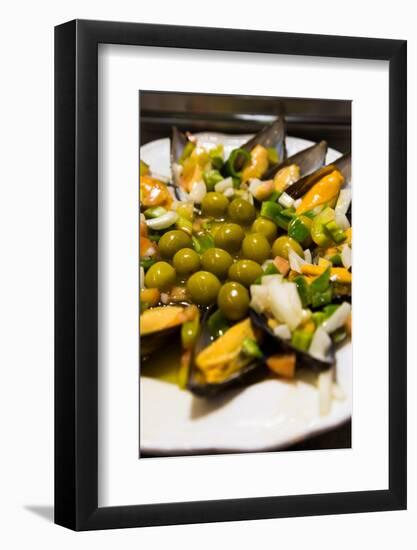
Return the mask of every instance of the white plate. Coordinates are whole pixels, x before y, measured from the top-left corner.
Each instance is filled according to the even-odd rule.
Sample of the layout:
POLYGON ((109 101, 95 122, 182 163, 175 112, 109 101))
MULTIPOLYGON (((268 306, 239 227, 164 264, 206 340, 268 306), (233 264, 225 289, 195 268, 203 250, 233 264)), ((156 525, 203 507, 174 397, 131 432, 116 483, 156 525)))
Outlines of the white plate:
MULTIPOLYGON (((239 390, 231 391, 217 398, 208 400, 196 397, 172 384, 155 379, 142 376, 140 380, 140 446, 142 452, 161 455, 190 454, 213 452, 233 452, 256 451, 282 448, 313 435, 337 426, 350 418, 352 407, 352 348, 350 342, 336 353, 336 374, 338 383, 346 397, 341 401, 333 400, 330 413, 320 417, 318 392, 314 384, 315 378, 310 372, 291 383, 272 378, 239 390)), ((165 138, 148 143, 141 147, 141 159, 150 165, 152 171, 166 177, 170 176, 169 154, 170 140, 165 138)), ((226 156, 229 151, 245 142, 251 136, 245 135, 233 136, 211 133, 197 134, 201 143, 224 143, 226 156)), ((300 138, 287 137, 286 144, 289 157, 314 143, 300 138)), ((329 148, 326 161, 331 162, 341 156, 339 152, 329 148)))

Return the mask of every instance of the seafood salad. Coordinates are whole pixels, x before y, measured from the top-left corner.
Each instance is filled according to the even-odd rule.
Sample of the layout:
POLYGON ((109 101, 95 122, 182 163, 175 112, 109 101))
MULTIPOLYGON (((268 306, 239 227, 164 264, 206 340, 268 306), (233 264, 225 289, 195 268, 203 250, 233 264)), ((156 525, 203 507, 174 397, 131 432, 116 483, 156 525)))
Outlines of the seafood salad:
POLYGON ((332 398, 343 399, 335 377, 335 351, 351 337, 352 234, 351 223, 351 157, 347 153, 331 164, 326 164, 327 143, 322 141, 287 158, 284 120, 279 118, 248 141, 233 150, 217 142, 200 142, 198 137, 173 128, 171 140, 171 176, 169 180, 153 173, 152 167, 140 160, 140 361, 151 369, 154 355, 172 342, 179 350, 175 379, 179 386, 197 395, 209 398, 238 385, 251 384, 268 377, 296 380, 299 374, 307 369, 315 373, 321 414, 329 413, 332 398))

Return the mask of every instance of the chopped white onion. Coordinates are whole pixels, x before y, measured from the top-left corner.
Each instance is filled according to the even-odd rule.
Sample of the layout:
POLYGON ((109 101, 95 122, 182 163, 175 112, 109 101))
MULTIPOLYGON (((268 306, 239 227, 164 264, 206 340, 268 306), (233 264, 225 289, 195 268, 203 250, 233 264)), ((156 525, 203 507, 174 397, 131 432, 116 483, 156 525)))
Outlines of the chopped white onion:
POLYGON ((217 183, 214 187, 215 191, 218 192, 222 193, 227 189, 233 188, 233 179, 230 177, 224 179, 217 183))
POLYGON ((268 285, 269 295, 269 302, 271 311, 276 319, 287 324, 290 329, 293 330, 299 325, 302 319, 303 311, 301 301, 295 283, 273 281, 268 285))
POLYGON ((265 260, 261 267, 265 271, 268 266, 274 263, 272 259, 268 259, 266 260, 265 260))
POLYGON ((337 203, 336 204, 335 211, 345 215, 348 210, 351 202, 352 194, 351 189, 349 188, 345 188, 340 191, 337 203))
POLYGON ((145 274, 144 268, 141 266, 140 265, 139 278, 140 284, 140 288, 144 288, 145 274))
POLYGON ((326 331, 320 326, 316 330, 313 336, 309 349, 309 354, 316 358, 321 360, 325 359, 330 348, 331 344, 331 339, 326 331))
POLYGON ((279 203, 283 206, 287 208, 289 208, 294 205, 294 200, 290 195, 285 192, 283 192, 280 196, 278 200, 279 203))
POLYGON ((300 198, 296 200, 295 200, 293 205, 296 210, 301 204, 302 202, 302 199, 300 198))
POLYGON ((169 295, 166 293, 161 293, 161 302, 164 304, 168 304, 169 300, 169 295))
POLYGON ((197 181, 193 183, 191 191, 189 194, 189 198, 194 202, 198 204, 200 204, 207 193, 207 189, 205 183, 202 181, 197 181))
POLYGON ((344 325, 348 318, 351 313, 351 305, 347 302, 343 302, 336 310, 327 320, 322 323, 321 327, 325 332, 329 334, 333 332, 344 325))
POLYGON ((301 268, 302 265, 307 263, 304 259, 299 256, 296 252, 291 249, 288 254, 288 258, 290 266, 291 269, 299 273, 302 273, 301 268))
POLYGON ((259 201, 263 201, 268 199, 274 190, 274 185, 273 180, 262 181, 255 178, 250 180, 249 190, 250 194, 254 197, 259 201))
POLYGON ((344 231, 350 228, 350 223, 348 219, 345 214, 336 211, 335 214, 335 221, 338 226, 344 231))
POLYGON ((233 196, 235 192, 233 188, 227 188, 224 192, 223 194, 228 198, 232 197, 233 196))
POLYGON ((352 252, 350 246, 346 244, 342 245, 341 257, 343 265, 346 269, 350 268, 352 264, 352 252))
POLYGON ((191 199, 190 195, 179 185, 177 186, 176 187, 176 192, 181 202, 189 202, 191 199))
POLYGON ((330 412, 331 406, 332 397, 333 381, 333 368, 327 370, 320 373, 318 377, 318 383, 319 405, 319 412, 321 416, 326 416, 330 412))
POLYGON ((152 229, 159 230, 165 229, 169 227, 175 223, 179 217, 177 213, 173 211, 169 211, 156 218, 150 219, 146 221, 147 226, 152 229))
POLYGON ((268 287, 265 285, 251 285, 250 290, 251 298, 250 307, 259 313, 262 313, 269 308, 269 296, 268 287))
POLYGON ((262 285, 268 285, 273 282, 276 282, 281 283, 283 278, 281 274, 273 274, 269 275, 263 275, 261 281, 262 285))
POLYGON ((304 250, 304 257, 306 262, 310 264, 312 264, 312 255, 310 250, 309 249, 305 249, 307 250, 304 250))
POLYGON ((291 332, 287 325, 286 324, 282 324, 277 326, 273 329, 274 334, 280 338, 286 340, 292 339, 291 338, 291 332))
POLYGON ((262 186, 262 182, 263 183, 260 179, 254 178, 253 178, 249 180, 249 191, 252 195, 256 196, 256 192, 259 187, 262 186))

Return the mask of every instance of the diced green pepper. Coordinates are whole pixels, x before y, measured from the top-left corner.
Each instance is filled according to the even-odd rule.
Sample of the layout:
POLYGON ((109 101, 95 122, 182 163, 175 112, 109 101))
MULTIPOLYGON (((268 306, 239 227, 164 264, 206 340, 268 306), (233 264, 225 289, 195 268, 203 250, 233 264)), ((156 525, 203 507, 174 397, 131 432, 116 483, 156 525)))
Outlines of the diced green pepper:
POLYGON ((334 210, 328 207, 314 217, 313 222, 311 228, 311 236, 313 240, 318 246, 323 247, 327 247, 331 245, 332 241, 331 235, 326 231, 325 224, 333 220, 334 220, 334 210))
POLYGON ((148 237, 152 242, 154 242, 158 243, 161 237, 161 233, 155 232, 156 233, 149 234, 148 237))
POLYGON ((297 287, 298 293, 300 297, 302 304, 304 308, 308 306, 311 302, 311 297, 310 286, 306 280, 304 276, 298 276, 294 278, 294 281, 297 287))
POLYGON ((295 216, 296 215, 296 211, 294 207, 288 207, 290 208, 285 208, 281 211, 281 215, 288 219, 288 220, 292 220, 295 216))
POLYGON ((336 244, 339 244, 346 240, 346 236, 344 232, 338 225, 335 220, 332 220, 324 224, 325 229, 328 233, 329 235, 336 244))
POLYGON ((241 172, 236 170, 235 164, 238 158, 239 157, 243 157, 245 161, 250 160, 251 156, 249 152, 242 148, 233 149, 226 163, 226 171, 228 175, 240 180, 241 172))
POLYGON ((278 191, 274 190, 270 196, 269 197, 269 201, 276 202, 282 193, 281 193, 278 191))
POLYGON ((221 311, 222 310, 218 310, 212 314, 209 318, 207 322, 208 331, 213 339, 216 339, 221 336, 227 331, 230 326, 228 321, 221 311))
POLYGON ((146 272, 156 261, 157 260, 149 258, 145 258, 140 260, 140 265, 145 271, 146 272))
POLYGON ((340 307, 339 304, 332 304, 328 305, 323 308, 323 312, 325 313, 326 317, 327 318, 328 318, 340 307))
POLYGON ((330 284, 330 267, 329 267, 318 277, 311 283, 311 287, 312 291, 321 292, 325 291, 329 288, 330 284))
POLYGON ((260 215, 270 219, 275 222, 277 226, 287 231, 290 218, 282 214, 283 210, 282 206, 275 202, 271 201, 262 202, 260 215))
POLYGON ((224 164, 224 162, 222 158, 217 156, 211 159, 211 163, 213 168, 217 170, 221 170, 224 164))
POLYGON ((343 264, 342 259, 340 254, 335 254, 329 258, 329 261, 331 261, 334 267, 335 266, 343 266, 343 264))
POLYGON ((319 308, 331 303, 333 295, 332 294, 332 290, 333 289, 329 288, 327 290, 323 291, 312 290, 311 295, 311 304, 313 308, 319 308))
POLYGON ((181 336, 182 344, 183 348, 189 350, 193 348, 197 339, 199 333, 200 325, 199 315, 196 315, 195 319, 191 321, 184 322, 181 328, 181 336))
POLYGON ((264 275, 272 275, 280 273, 274 264, 274 263, 271 262, 267 264, 264 269, 264 275))
POLYGON ((245 338, 242 344, 242 352, 249 357, 259 358, 263 358, 263 354, 258 345, 256 341, 250 338, 245 338))
POLYGON ((224 163, 223 158, 223 152, 224 148, 222 144, 219 144, 218 146, 210 150, 209 155, 213 169, 218 170, 219 170, 223 167, 224 163))
POLYGON ((307 351, 310 346, 313 336, 313 332, 305 330, 300 329, 296 329, 292 334, 291 341, 292 346, 297 349, 303 351, 307 351))
POLYGON ((322 311, 317 311, 312 314, 312 317, 311 317, 316 326, 317 327, 323 323, 326 319, 326 314, 322 311))
POLYGON ((194 249, 197 253, 202 254, 207 250, 214 247, 214 240, 213 236, 209 233, 203 233, 205 234, 201 234, 197 237, 193 235, 192 237, 192 241, 194 249))
POLYGON ((312 224, 312 221, 308 217, 304 216, 297 216, 292 219, 288 226, 288 235, 295 240, 300 243, 311 241, 311 237, 310 233, 312 224))
POLYGON ((215 185, 224 179, 224 178, 218 170, 211 170, 203 174, 203 178, 207 188, 207 191, 213 191, 215 185))
POLYGON ((317 311, 312 314, 312 318, 317 327, 318 326, 324 322, 326 320, 338 309, 339 305, 335 304, 330 304, 323 307, 322 311, 317 311))
POLYGON ((184 217, 180 217, 179 217, 176 222, 176 226, 178 230, 179 229, 190 235, 192 234, 193 225, 191 221, 184 217))
POLYGON ((223 144, 218 144, 216 147, 212 148, 209 152, 209 156, 211 159, 216 158, 222 158, 223 156, 224 148, 223 144))

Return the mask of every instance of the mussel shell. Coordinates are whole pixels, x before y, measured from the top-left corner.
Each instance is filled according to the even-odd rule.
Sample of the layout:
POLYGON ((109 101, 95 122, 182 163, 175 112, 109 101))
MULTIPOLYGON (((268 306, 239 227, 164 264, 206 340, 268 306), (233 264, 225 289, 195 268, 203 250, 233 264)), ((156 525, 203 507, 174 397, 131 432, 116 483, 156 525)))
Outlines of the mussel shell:
MULTIPOLYGON (((286 131, 284 119, 282 117, 278 117, 273 123, 263 128, 249 140, 239 147, 249 152, 257 145, 260 145, 266 148, 275 148, 278 154, 280 160, 286 160, 286 152, 285 141, 286 131)), ((235 166, 236 170, 241 170, 245 161, 242 157, 238 157, 235 162, 235 166)))
POLYGON ((318 143, 300 151, 288 158, 284 161, 271 166, 263 176, 262 179, 267 180, 272 179, 279 170, 286 166, 294 164, 300 168, 301 178, 315 171, 324 165, 328 147, 327 142, 323 140, 318 143))
POLYGON ((172 134, 170 148, 170 160, 172 179, 173 187, 175 195, 178 200, 186 200, 188 199, 187 195, 183 189, 181 188, 177 172, 174 168, 174 165, 177 165, 185 146, 189 140, 185 134, 173 126, 172 129, 172 134))
POLYGON ((178 162, 182 154, 184 148, 188 141, 188 137, 174 126, 172 128, 172 133, 170 149, 170 153, 171 165, 178 162))
POLYGON ((201 376, 198 369, 195 364, 195 357, 206 347, 212 342, 207 326, 208 317, 215 311, 215 305, 206 311, 202 317, 202 329, 194 350, 188 379, 187 388, 195 395, 201 397, 213 397, 226 390, 255 383, 263 378, 267 375, 267 368, 261 359, 257 359, 245 366, 239 371, 234 373, 225 381, 218 383, 208 383, 201 380, 201 376))
POLYGON ((171 339, 178 338, 180 333, 181 325, 177 325, 158 332, 152 333, 145 335, 140 335, 140 357, 147 357, 157 350, 166 345, 167 339, 171 339))
POLYGON ((294 199, 297 199, 309 191, 321 178, 330 173, 335 169, 337 169, 341 172, 345 179, 345 186, 351 181, 351 154, 349 153, 344 155, 335 161, 327 165, 320 168, 314 172, 301 178, 290 186, 285 192, 294 199))
POLYGON ((281 353, 296 353, 296 368, 306 368, 318 372, 329 369, 333 366, 335 359, 335 352, 333 344, 330 349, 326 360, 320 360, 303 351, 296 349, 288 340, 284 340, 276 335, 274 333, 268 325, 266 317, 250 309, 250 315, 253 325, 264 332, 266 336, 262 346, 262 351, 266 357, 281 353))

